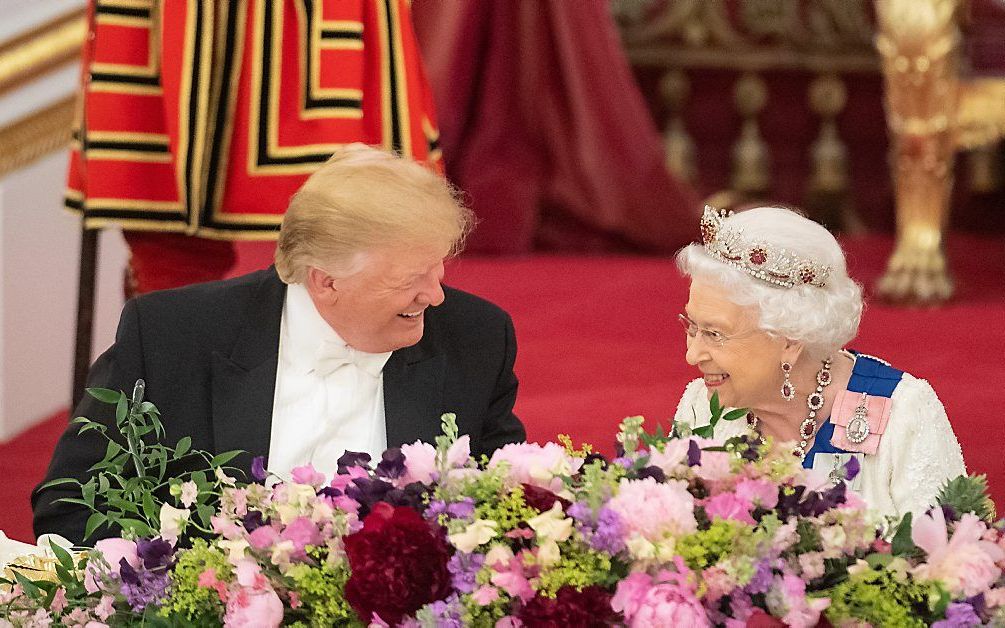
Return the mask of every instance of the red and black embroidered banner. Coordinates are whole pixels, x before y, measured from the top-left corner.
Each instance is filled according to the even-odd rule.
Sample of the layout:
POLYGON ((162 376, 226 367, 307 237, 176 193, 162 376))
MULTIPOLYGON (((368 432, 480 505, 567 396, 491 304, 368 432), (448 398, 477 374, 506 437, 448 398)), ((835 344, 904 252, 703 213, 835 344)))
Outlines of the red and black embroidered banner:
POLYGON ((243 0, 236 2, 210 2, 199 0, 98 0, 91 8, 92 35, 85 47, 81 126, 72 151, 66 205, 83 213, 88 227, 116 224, 130 230, 169 231, 220 239, 273 239, 290 197, 308 176, 340 146, 354 141, 372 144, 439 165, 438 139, 430 92, 422 69, 407 0, 243 0))

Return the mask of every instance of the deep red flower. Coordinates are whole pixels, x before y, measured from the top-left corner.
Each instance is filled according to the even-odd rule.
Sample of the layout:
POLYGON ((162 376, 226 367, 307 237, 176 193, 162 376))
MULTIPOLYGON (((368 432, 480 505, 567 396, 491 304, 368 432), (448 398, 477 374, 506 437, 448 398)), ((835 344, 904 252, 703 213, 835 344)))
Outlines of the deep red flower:
POLYGON ((451 578, 447 567, 449 551, 444 529, 440 526, 426 522, 413 508, 397 507, 382 502, 377 504, 365 519, 361 530, 346 537, 344 542, 351 573, 345 587, 346 598, 362 621, 371 622, 374 613, 390 625, 394 625, 426 604, 445 598, 450 591, 451 578))
POLYGON ((541 512, 545 512, 551 509, 556 501, 561 502, 563 510, 571 506, 571 502, 546 489, 524 483, 522 486, 524 493, 524 498, 527 505, 541 512))
POLYGON ((563 586, 558 590, 555 599, 538 595, 529 601, 521 610, 518 616, 527 628, 567 628, 571 626, 596 627, 609 626, 617 619, 617 615, 610 606, 611 594, 599 586, 591 585, 579 591, 570 586, 563 586))
POLYGON ((746 623, 746 628, 783 628, 787 625, 783 621, 767 613, 763 610, 759 608, 755 608, 746 623))

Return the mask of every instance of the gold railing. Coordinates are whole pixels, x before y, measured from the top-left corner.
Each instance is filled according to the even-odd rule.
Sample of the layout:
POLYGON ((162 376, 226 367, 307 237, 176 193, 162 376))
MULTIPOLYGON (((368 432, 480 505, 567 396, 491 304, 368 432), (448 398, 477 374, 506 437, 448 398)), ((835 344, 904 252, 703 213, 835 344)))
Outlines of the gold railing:
MULTIPOLYGON (((76 61, 87 32, 85 10, 80 9, 59 17, 5 42, 0 42, 0 95, 8 94, 27 83, 76 61)), ((24 166, 49 153, 70 143, 76 97, 67 97, 30 115, 15 121, 0 129, 0 176, 24 166)))

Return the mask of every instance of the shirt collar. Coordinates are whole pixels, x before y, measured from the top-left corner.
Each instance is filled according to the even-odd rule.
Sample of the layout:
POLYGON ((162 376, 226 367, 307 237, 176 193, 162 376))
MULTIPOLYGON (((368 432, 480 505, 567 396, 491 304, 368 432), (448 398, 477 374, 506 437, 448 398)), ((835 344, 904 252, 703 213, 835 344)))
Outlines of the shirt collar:
POLYGON ((318 311, 305 286, 301 284, 288 284, 284 307, 284 337, 283 360, 297 368, 309 372, 313 371, 318 364, 333 353, 348 353, 353 364, 373 376, 379 376, 392 352, 369 353, 358 350, 348 345, 341 337, 323 318, 318 311))

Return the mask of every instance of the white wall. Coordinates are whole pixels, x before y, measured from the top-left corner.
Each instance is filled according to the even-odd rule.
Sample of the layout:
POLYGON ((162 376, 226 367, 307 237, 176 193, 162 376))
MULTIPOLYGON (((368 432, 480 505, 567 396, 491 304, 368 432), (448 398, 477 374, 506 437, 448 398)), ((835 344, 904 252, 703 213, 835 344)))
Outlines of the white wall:
MULTIPOLYGON (((0 180, 0 442, 8 440, 33 424, 66 407, 71 395, 80 236, 79 218, 62 209, 62 197, 65 185, 67 153, 62 150, 0 180)), ((99 266, 96 298, 94 356, 111 344, 122 303, 122 274, 127 255, 120 231, 109 230, 102 233, 99 245, 99 266)))

